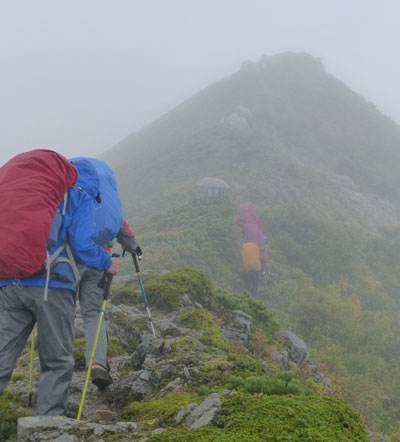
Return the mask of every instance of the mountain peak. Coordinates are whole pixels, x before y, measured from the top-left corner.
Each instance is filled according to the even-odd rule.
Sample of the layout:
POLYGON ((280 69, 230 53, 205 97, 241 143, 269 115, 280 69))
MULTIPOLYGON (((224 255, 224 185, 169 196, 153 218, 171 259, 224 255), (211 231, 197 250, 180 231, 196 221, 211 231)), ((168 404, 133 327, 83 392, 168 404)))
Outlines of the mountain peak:
POLYGON ((287 52, 280 53, 273 55, 265 55, 261 56, 258 62, 246 61, 241 65, 240 72, 247 73, 267 73, 283 71, 304 71, 305 73, 316 72, 325 72, 325 68, 322 63, 321 59, 313 57, 313 56, 307 53, 301 52, 300 53, 287 51, 287 52))

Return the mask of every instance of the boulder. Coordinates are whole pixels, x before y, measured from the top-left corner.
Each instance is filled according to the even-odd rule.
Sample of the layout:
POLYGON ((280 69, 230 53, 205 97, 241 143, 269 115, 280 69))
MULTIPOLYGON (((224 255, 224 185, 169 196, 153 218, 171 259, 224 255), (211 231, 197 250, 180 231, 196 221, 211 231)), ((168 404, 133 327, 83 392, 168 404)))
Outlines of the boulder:
POLYGON ((287 350, 289 356, 289 360, 295 363, 298 367, 302 367, 306 363, 310 361, 310 356, 306 345, 304 341, 296 335, 289 331, 285 331, 285 346, 287 350))
POLYGON ((240 310, 233 310, 233 316, 229 317, 229 320, 220 327, 221 332, 226 339, 230 341, 239 341, 244 347, 248 348, 250 336, 251 329, 251 325, 252 317, 246 313, 240 310))
POLYGON ((214 393, 210 395, 199 405, 192 403, 182 408, 178 413, 174 421, 178 424, 181 423, 186 426, 192 429, 196 428, 200 428, 205 426, 209 424, 215 417, 222 403, 218 394, 214 393))

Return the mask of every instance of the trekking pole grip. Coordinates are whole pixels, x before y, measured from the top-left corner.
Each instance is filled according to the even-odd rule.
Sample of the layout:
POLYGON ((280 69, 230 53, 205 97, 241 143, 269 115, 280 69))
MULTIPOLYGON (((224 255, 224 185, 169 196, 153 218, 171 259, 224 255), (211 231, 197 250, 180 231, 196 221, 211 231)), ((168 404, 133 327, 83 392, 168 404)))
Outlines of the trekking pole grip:
POLYGON ((133 260, 136 273, 140 273, 140 271, 137 258, 136 253, 132 253, 132 256, 133 260))
MULTIPOLYGON (((113 276, 111 273, 105 272, 105 281, 106 279, 104 290, 104 299, 107 300, 109 295, 113 276)), ((113 252, 112 257, 118 258, 121 256, 118 254, 113 252)), ((104 276, 103 277, 104 279, 104 276)))

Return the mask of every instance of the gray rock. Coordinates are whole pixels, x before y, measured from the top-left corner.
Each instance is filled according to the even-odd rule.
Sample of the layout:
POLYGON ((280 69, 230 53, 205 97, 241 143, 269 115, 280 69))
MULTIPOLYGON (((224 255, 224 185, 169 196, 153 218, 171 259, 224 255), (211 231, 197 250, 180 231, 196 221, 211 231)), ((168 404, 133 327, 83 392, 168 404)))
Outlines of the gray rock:
POLYGON ((220 397, 226 398, 231 396, 232 390, 227 390, 229 389, 225 390, 220 393, 220 397))
POLYGON ((213 420, 217 413, 219 408, 222 404, 219 395, 216 393, 214 393, 209 396, 199 405, 192 403, 187 406, 182 408, 178 413, 175 419, 176 423, 182 423, 192 429, 196 428, 200 428, 209 424, 213 420))
POLYGON ((135 430, 139 427, 138 426, 135 422, 117 422, 116 425, 118 427, 120 427, 125 430, 124 431, 128 432, 134 430, 135 430))
POLYGON ((247 118, 241 115, 237 112, 236 111, 231 114, 223 119, 222 120, 222 124, 227 125, 232 128, 235 129, 240 130, 244 130, 249 128, 249 123, 247 118))
POLYGON ((239 310, 235 310, 233 313, 233 317, 229 318, 228 322, 223 324, 220 328, 223 335, 227 340, 232 341, 238 341, 248 349, 249 340, 251 329, 251 323, 252 319, 251 316, 239 310))
POLYGON ((370 438, 371 442, 388 442, 387 439, 386 439, 381 435, 368 431, 368 437, 370 438))
POLYGON ((153 374, 152 378, 152 382, 154 385, 158 385, 159 383, 165 379, 171 378, 176 375, 176 374, 179 370, 179 367, 175 364, 174 364, 166 362, 162 365, 159 365, 157 369, 153 374))
POLYGON ((150 382, 140 379, 136 379, 131 386, 131 396, 133 400, 137 401, 141 401, 145 399, 148 394, 150 394, 153 388, 150 382))
POLYGON ((184 374, 186 379, 189 379, 190 377, 190 373, 189 369, 185 366, 183 370, 184 370, 184 374))
POLYGON ((165 338, 165 337, 172 336, 172 337, 181 336, 184 334, 182 329, 171 321, 171 320, 165 317, 157 320, 157 333, 158 333, 165 338))
POLYGON ((79 440, 75 437, 77 436, 66 434, 66 433, 62 435, 53 440, 53 442, 76 442, 79 440))
POLYGON ((310 356, 306 345, 304 341, 296 335, 289 331, 285 331, 285 346, 288 352, 289 360, 295 363, 299 367, 303 366, 305 363, 310 361, 310 356))
MULTIPOLYGON (((39 440, 36 436, 45 437, 45 433, 54 433, 56 430, 55 436, 66 433, 67 431, 80 426, 80 421, 62 416, 35 416, 31 417, 18 418, 17 430, 18 442, 29 442, 39 440)), ((47 440, 43 438, 42 440, 47 440)))
POLYGON ((34 417, 19 418, 18 423, 17 432, 18 438, 18 442, 40 442, 44 441, 71 442, 76 442, 80 439, 74 435, 68 433, 79 430, 93 436, 97 439, 105 433, 117 434, 133 434, 138 427, 135 423, 130 422, 113 425, 104 425, 91 422, 87 422, 60 416, 36 416, 34 417))
POLYGON ((333 395, 333 392, 330 386, 331 386, 331 379, 327 377, 321 372, 319 371, 315 365, 311 364, 310 363, 309 368, 310 368, 312 373, 313 379, 316 383, 318 383, 322 384, 324 392, 327 395, 333 395))
POLYGON ((142 365, 142 369, 144 370, 151 371, 155 368, 157 364, 157 360, 154 358, 148 356, 142 365))
POLYGON ((96 423, 90 422, 86 422, 84 428, 91 430, 93 434, 97 436, 101 435, 105 433, 118 434, 130 434, 134 432, 137 428, 137 426, 130 423, 132 425, 101 425, 96 423))
POLYGON ((285 371, 289 369, 289 355, 287 351, 283 350, 280 350, 275 352, 274 351, 273 355, 275 359, 278 364, 280 370, 285 371))
POLYGON ((177 424, 179 424, 183 422, 198 406, 199 405, 195 403, 191 403, 181 408, 175 418, 176 425, 177 424))
POLYGON ((181 383, 181 378, 179 377, 175 379, 167 384, 157 395, 157 397, 162 397, 171 392, 177 389, 177 388, 181 383))
POLYGON ((137 347, 135 351, 132 355, 131 362, 132 365, 135 370, 139 370, 141 368, 147 357, 158 357, 161 355, 164 345, 164 340, 160 339, 147 338, 137 347))
POLYGON ((148 321, 147 316, 135 307, 123 305, 116 306, 109 302, 107 306, 108 326, 108 332, 110 336, 118 338, 122 346, 130 352, 134 350, 142 340, 142 334, 148 330, 148 321))
POLYGON ((192 302, 190 297, 189 295, 185 293, 182 297, 181 300, 182 305, 186 307, 191 307, 193 306, 193 302, 192 302))
POLYGON ((142 370, 140 373, 139 378, 140 379, 144 381, 149 381, 151 377, 151 372, 150 372, 146 370, 142 370))

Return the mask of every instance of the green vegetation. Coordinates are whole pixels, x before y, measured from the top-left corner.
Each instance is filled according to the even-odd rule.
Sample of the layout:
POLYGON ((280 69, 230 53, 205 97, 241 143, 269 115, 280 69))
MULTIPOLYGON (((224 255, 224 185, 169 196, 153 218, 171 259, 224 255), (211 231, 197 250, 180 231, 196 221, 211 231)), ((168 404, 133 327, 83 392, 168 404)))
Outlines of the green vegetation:
POLYGON ((342 401, 335 398, 331 398, 312 396, 275 395, 269 396, 265 395, 255 396, 244 393, 240 393, 229 399, 225 399, 221 408, 212 425, 204 428, 191 430, 181 428, 148 437, 148 442, 229 442, 287 441, 350 442, 365 442, 369 441, 359 414, 342 401))
POLYGON ((232 222, 236 209, 235 203, 227 195, 223 195, 218 198, 209 198, 205 197, 197 198, 184 205, 152 218, 143 225, 139 224, 137 228, 141 230, 141 242, 146 246, 146 267, 155 270, 166 270, 189 266, 205 270, 212 280, 231 289, 241 283, 236 271, 232 272, 233 268, 237 268, 240 259, 238 245, 240 241, 240 232, 232 222))
POLYGON ((312 395, 313 391, 304 387, 299 380, 295 379, 291 372, 282 372, 270 377, 264 376, 249 376, 244 379, 244 378, 236 376, 231 377, 228 381, 227 388, 237 390, 242 389, 251 394, 282 395, 288 394, 299 395, 312 395))
POLYGON ((223 350, 229 350, 229 345, 223 336, 217 324, 216 320, 210 313, 205 310, 191 310, 181 316, 181 320, 183 324, 190 328, 197 330, 204 331, 203 336, 199 340, 207 345, 210 345, 223 350))
POLYGON ((14 370, 11 377, 11 381, 13 382, 25 380, 27 376, 26 372, 22 371, 14 370))
POLYGON ((232 293, 220 288, 215 288, 213 295, 216 302, 231 310, 240 310, 248 314, 252 317, 254 326, 259 326, 268 336, 272 338, 278 329, 278 324, 273 319, 274 313, 270 310, 266 308, 265 304, 251 297, 249 293, 245 292, 241 293, 232 293))
POLYGON ((86 338, 82 337, 80 338, 76 338, 74 344, 73 352, 74 362, 74 369, 78 371, 81 371, 86 369, 85 351, 85 339, 86 338))
POLYGON ((205 399, 194 393, 185 392, 178 394, 171 394, 159 399, 155 399, 148 402, 133 402, 127 407, 125 409, 121 417, 125 421, 133 421, 157 427, 162 426, 170 426, 174 424, 174 418, 180 409, 186 405, 193 402, 200 403, 203 399, 205 399))
MULTIPOLYGON (((120 145, 116 155, 112 152, 108 157, 116 172, 128 219, 133 222, 145 255, 143 268, 161 271, 190 266, 204 270, 219 286, 236 293, 242 290, 239 248, 241 232, 232 222, 241 202, 252 201, 263 223, 263 230, 270 240, 267 251, 270 257, 268 291, 258 295, 275 314, 274 319, 281 327, 296 332, 308 345, 314 363, 332 380, 335 394, 342 395, 364 415, 371 429, 391 436, 392 440, 400 441, 400 334, 398 324, 400 304, 400 237, 396 219, 400 203, 399 144, 399 128, 388 118, 380 114, 371 104, 326 73, 319 62, 303 54, 287 54, 263 59, 261 64, 247 64, 240 72, 206 89, 120 145), (221 198, 198 197, 202 191, 195 186, 196 181, 206 175, 222 178, 232 186, 221 198), (237 129, 228 122, 235 112, 247 122, 248 128, 237 129), (133 174, 133 164, 140 164, 133 174)), ((259 318, 252 331, 250 348, 253 354, 266 358, 266 336, 273 335, 272 318, 259 318)), ((242 297, 238 307, 236 295, 215 292, 215 298, 222 306, 239 308, 255 316, 259 311, 242 297)), ((173 299, 169 305, 178 305, 173 299)))
MULTIPOLYGON (((268 359, 267 345, 272 345, 278 326, 292 330, 305 340, 312 354, 312 359, 324 373, 332 379, 335 393, 343 397, 365 416, 371 429, 400 438, 400 428, 398 416, 400 389, 399 378, 400 331, 396 323, 400 306, 400 233, 396 230, 385 230, 379 237, 345 223, 336 223, 321 216, 317 217, 299 209, 267 206, 257 211, 265 225, 264 231, 270 240, 266 250, 271 259, 268 292, 261 293, 258 301, 245 293, 241 293, 238 280, 240 231, 233 223, 235 203, 230 197, 219 200, 200 198, 155 218, 146 227, 144 238, 157 242, 152 229, 164 237, 162 241, 174 250, 173 266, 183 262, 201 268, 224 288, 211 287, 211 301, 228 312, 232 309, 242 310, 254 317, 250 347, 253 353, 268 359), (218 239, 218 257, 225 270, 221 272, 206 258, 211 250, 216 251, 209 241, 211 237, 209 229, 218 222, 225 230, 218 239), (184 250, 190 242, 194 246, 195 255, 186 256, 184 250)), ((164 282, 165 275, 146 275, 152 290, 151 278, 156 278, 150 304, 172 309, 180 305, 180 301, 182 290, 177 290, 172 278, 164 282)), ((150 246, 145 262, 154 262, 156 251, 150 246)), ((192 296, 202 304, 206 298, 196 295, 195 289, 192 296)))
POLYGON ((108 343, 108 349, 107 349, 109 358, 110 357, 121 356, 126 354, 125 350, 122 346, 117 338, 109 338, 108 343))
POLYGON ((281 265, 271 277, 270 289, 265 296, 266 303, 274 306, 277 317, 283 326, 293 330, 306 341, 312 351, 313 359, 329 377, 335 381, 336 394, 341 395, 368 419, 369 426, 377 431, 392 435, 392 440, 400 440, 400 432, 398 416, 399 372, 400 331, 397 325, 398 320, 400 276, 398 259, 400 247, 399 232, 385 232, 381 237, 371 236, 349 227, 336 225, 307 215, 300 211, 289 209, 271 213, 269 227, 271 231, 270 251, 281 265))
MULTIPOLYGON (((74 369, 78 371, 86 370, 85 348, 86 342, 84 337, 80 338, 76 338, 74 343, 73 354, 74 359, 75 363, 74 369)), ((122 355, 127 354, 125 350, 121 345, 117 338, 109 338, 108 343, 108 356, 113 357, 122 355)))
POLYGON ((17 425, 17 421, 19 417, 27 416, 20 410, 21 404, 21 400, 19 396, 15 394, 12 395, 5 390, 0 398, 0 441, 4 441, 8 440, 12 436, 16 436, 17 425))
MULTIPOLYGON (((111 301, 114 305, 118 305, 122 304, 130 306, 134 306, 137 302, 137 298, 135 294, 136 286, 132 285, 123 287, 117 285, 113 285, 111 289, 111 301)), ((136 287, 139 288, 139 286, 136 287)))
POLYGON ((181 299, 184 294, 189 294, 195 300, 201 302, 207 300, 211 294, 211 284, 204 271, 192 268, 184 268, 170 271, 164 274, 160 274, 155 272, 151 272, 144 277, 144 282, 146 293, 151 304, 161 309, 170 310, 177 308, 181 305, 181 299))

